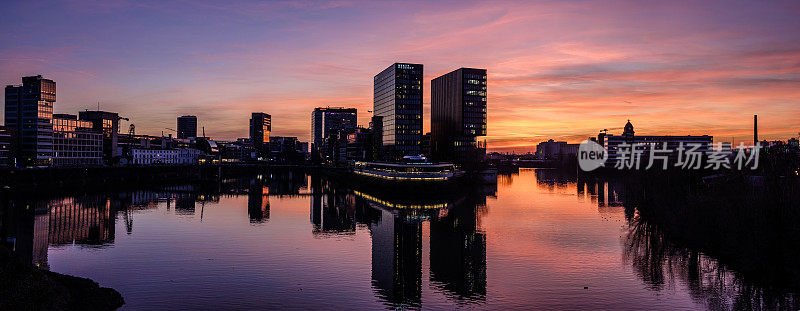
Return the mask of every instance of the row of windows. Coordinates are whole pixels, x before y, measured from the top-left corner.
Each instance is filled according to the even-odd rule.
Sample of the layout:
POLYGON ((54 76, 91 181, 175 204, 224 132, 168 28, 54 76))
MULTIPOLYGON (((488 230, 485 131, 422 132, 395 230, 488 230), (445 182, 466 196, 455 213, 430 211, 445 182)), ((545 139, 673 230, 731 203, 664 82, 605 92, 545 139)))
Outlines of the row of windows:
POLYGON ((473 95, 482 96, 486 96, 486 92, 484 91, 470 90, 466 90, 465 93, 465 95, 473 95))
POLYGON ((464 112, 486 112, 486 107, 468 107, 463 109, 464 112))
POLYGON ((401 120, 417 120, 421 119, 422 116, 419 114, 398 114, 396 117, 396 119, 401 120))
POLYGON ((468 90, 484 90, 484 92, 487 88, 486 86, 472 85, 465 85, 463 88, 463 89, 468 90))
POLYGON ((485 80, 471 79, 467 79, 463 82, 467 84, 480 85, 486 85, 486 81, 485 80))
POLYGON ((421 85, 417 84, 416 85, 402 84, 396 84, 396 89, 401 90, 407 89, 416 90, 421 90, 421 85))
POLYGON ((83 152, 71 150, 65 151, 55 151, 54 149, 53 157, 58 158, 102 158, 102 151, 85 151, 83 152))
POLYGON ((421 99, 421 95, 417 94, 406 95, 402 94, 396 94, 395 97, 397 99, 421 99))
POLYGON ((485 75, 469 73, 466 73, 462 76, 466 79, 479 79, 486 80, 487 78, 487 76, 485 75))

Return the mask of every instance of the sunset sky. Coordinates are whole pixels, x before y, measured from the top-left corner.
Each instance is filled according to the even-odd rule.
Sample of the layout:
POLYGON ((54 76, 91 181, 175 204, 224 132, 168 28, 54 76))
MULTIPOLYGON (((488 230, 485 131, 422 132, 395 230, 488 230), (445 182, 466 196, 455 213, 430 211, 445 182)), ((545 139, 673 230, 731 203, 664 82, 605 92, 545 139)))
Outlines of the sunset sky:
MULTIPOLYGON (((4 4, 0 38, 0 82, 19 85, 21 76, 40 74, 57 82, 57 114, 97 108, 118 112, 136 124, 137 133, 159 135, 164 128, 175 128, 177 115, 196 114, 207 135, 222 140, 247 137, 250 112, 262 111, 272 114, 273 135, 309 138, 311 110, 320 106, 357 107, 360 125, 367 126, 372 108, 372 77, 394 62, 422 63, 425 67, 425 128, 429 130, 430 79, 462 66, 488 69, 488 146, 495 151, 531 151, 539 141, 550 139, 578 142, 605 129, 617 134, 629 118, 639 134, 710 134, 718 141, 752 141, 752 114, 759 114, 759 135, 765 139, 787 139, 800 133, 800 1, 764 2, 649 1, 427 2, 383 2, 335 1, 331 2, 117 1, 68 1, 50 2, 15 1, 4 4)), ((122 122, 124 132, 130 123, 122 122)))

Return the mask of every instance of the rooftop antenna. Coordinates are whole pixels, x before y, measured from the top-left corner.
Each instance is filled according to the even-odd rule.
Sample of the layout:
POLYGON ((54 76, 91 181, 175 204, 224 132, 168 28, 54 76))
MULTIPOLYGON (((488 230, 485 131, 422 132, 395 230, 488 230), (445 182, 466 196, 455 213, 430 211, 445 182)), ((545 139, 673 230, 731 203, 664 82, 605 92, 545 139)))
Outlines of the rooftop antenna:
POLYGON ((98 100, 97 105, 97 110, 100 111, 100 103, 98 100))
POLYGON ((206 137, 204 129, 204 125, 202 128, 203 138, 205 138, 206 137))

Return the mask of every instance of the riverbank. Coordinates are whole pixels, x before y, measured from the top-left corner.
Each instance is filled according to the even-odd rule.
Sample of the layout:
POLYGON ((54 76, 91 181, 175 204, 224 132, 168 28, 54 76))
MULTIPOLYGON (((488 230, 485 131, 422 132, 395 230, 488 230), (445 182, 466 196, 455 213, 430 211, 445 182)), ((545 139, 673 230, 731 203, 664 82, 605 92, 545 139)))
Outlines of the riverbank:
POLYGON ((174 183, 214 181, 236 176, 261 174, 278 171, 313 171, 320 168, 315 166, 289 165, 235 164, 225 164, 221 165, 184 165, 104 167, 45 168, 5 169, 0 169, 0 188, 5 188, 11 191, 18 191, 35 192, 39 190, 46 190, 50 192, 56 190, 68 193, 72 191, 83 191, 89 188, 101 190, 132 186, 167 184, 174 183))
POLYGON ((23 262, 4 246, 0 246, 0 310, 113 310, 122 306, 125 302, 121 294, 114 289, 101 287, 95 282, 89 279, 66 275, 39 269, 32 264, 23 262))

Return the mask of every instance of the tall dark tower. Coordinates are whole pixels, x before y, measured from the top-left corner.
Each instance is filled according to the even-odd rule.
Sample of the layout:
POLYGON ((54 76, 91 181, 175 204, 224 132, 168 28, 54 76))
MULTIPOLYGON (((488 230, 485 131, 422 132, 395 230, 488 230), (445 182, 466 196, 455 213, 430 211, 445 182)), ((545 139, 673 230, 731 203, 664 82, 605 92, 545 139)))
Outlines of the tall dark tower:
POLYGON ((186 115, 177 118, 177 134, 179 139, 185 139, 191 137, 197 137, 197 117, 192 115, 186 115))
POLYGON ((265 154, 268 148, 271 129, 271 116, 268 114, 260 112, 253 112, 250 121, 250 138, 253 145, 259 150, 259 154, 265 154))
POLYGON ((389 160, 398 160, 407 155, 419 155, 421 150, 423 111, 422 103, 423 89, 422 85, 423 71, 423 64, 394 63, 374 77, 374 116, 382 117, 382 144, 389 160))
POLYGON ((754 145, 755 147, 758 142, 758 134, 757 119, 757 115, 754 115, 754 145))
POLYGON ((487 135, 487 73, 486 69, 461 68, 431 80, 431 150, 437 160, 444 161, 467 162, 480 161, 485 153, 485 146, 479 146, 478 137, 487 135))

